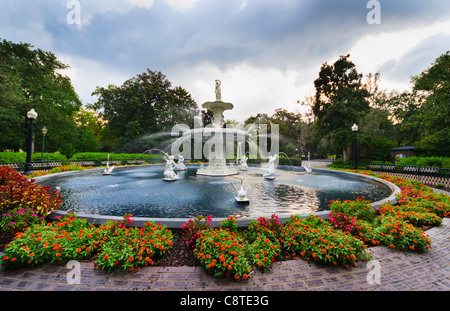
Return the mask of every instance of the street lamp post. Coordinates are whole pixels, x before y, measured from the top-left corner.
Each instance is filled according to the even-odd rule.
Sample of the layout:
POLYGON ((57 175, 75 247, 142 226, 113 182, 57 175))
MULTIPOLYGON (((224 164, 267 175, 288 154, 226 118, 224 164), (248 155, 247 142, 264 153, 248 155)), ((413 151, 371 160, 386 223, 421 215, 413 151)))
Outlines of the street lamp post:
POLYGON ((24 175, 28 175, 32 173, 31 156, 32 147, 33 139, 33 124, 38 115, 33 108, 31 110, 27 112, 27 117, 30 121, 28 128, 27 153, 26 160, 24 175))
POLYGON ((354 136, 354 169, 356 170, 358 169, 357 156, 357 140, 356 135, 358 131, 358 126, 355 124, 354 124, 351 129, 352 129, 354 136))
POLYGON ((45 135, 46 135, 48 131, 45 126, 44 126, 41 131, 43 135, 42 153, 41 158, 41 162, 43 162, 44 156, 44 149, 45 139, 45 135))

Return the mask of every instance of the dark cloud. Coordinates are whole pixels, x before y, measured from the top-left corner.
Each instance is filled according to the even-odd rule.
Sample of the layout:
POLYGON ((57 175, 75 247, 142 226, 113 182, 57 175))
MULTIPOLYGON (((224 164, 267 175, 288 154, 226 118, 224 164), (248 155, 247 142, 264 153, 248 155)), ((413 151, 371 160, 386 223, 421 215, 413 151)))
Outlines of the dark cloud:
MULTIPOLYGON (((224 71, 235 66, 246 64, 260 68, 275 68, 281 71, 298 71, 297 85, 312 81, 316 78, 300 73, 311 72, 311 66, 318 72, 321 64, 348 52, 364 36, 397 31, 425 26, 440 21, 448 21, 450 17, 450 8, 447 0, 420 1, 416 0, 381 0, 381 25, 369 25, 365 19, 369 11, 366 0, 199 0, 189 9, 175 9, 164 0, 155 0, 150 8, 140 7, 132 4, 127 0, 81 0, 82 25, 69 25, 66 20, 67 10, 65 0, 3 0, 0 12, 0 37, 16 42, 29 42, 40 48, 64 55, 82 58, 99 64, 99 68, 108 68, 115 71, 142 73, 148 68, 166 73, 187 72, 197 66, 210 65, 224 71)), ((436 38, 412 51, 396 63, 384 64, 382 74, 394 79, 402 79, 417 72, 417 66, 423 67, 423 62, 430 62, 430 55, 437 57, 442 51, 436 51, 445 46, 436 38)))
POLYGON ((411 77, 419 74, 428 68, 432 66, 432 62, 441 55, 450 50, 450 34, 441 34, 430 37, 423 41, 417 46, 411 50, 398 60, 391 60, 382 65, 380 69, 382 73, 382 79, 384 78, 399 82, 404 81, 409 81, 411 77))

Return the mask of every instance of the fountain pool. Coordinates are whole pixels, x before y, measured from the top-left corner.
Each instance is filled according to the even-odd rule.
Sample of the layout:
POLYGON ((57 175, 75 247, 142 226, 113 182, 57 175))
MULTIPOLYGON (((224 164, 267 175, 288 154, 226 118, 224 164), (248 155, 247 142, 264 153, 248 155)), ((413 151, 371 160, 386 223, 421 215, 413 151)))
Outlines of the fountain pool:
POLYGON ((241 182, 240 175, 220 177, 208 177, 195 174, 200 165, 187 165, 187 170, 178 172, 179 180, 173 183, 164 182, 161 178, 164 172, 164 165, 147 165, 134 167, 117 167, 111 176, 102 176, 102 170, 97 169, 48 175, 35 179, 40 184, 61 188, 60 192, 65 198, 60 211, 74 211, 79 216, 87 216, 100 219, 120 219, 125 213, 132 213, 136 219, 155 220, 163 222, 172 227, 179 227, 189 219, 199 215, 210 215, 216 219, 222 219, 232 215, 244 219, 256 219, 261 216, 268 217, 275 213, 282 219, 294 214, 307 215, 311 213, 328 215, 327 207, 331 199, 353 200, 363 196, 373 202, 388 199, 392 201, 395 187, 375 179, 355 174, 315 169, 307 175, 303 168, 293 167, 298 171, 276 169, 276 180, 265 180, 263 175, 267 168, 257 167, 249 167, 248 171, 242 172, 245 188, 249 185, 247 195, 250 200, 249 204, 238 203, 235 199, 236 193, 235 187, 239 189, 241 182))

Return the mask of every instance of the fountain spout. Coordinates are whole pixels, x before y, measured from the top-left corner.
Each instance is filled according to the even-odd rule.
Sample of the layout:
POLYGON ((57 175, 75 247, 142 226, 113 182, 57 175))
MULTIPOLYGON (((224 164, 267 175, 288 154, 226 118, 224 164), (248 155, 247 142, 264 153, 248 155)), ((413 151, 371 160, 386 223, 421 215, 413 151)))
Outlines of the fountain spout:
POLYGON ((109 155, 108 153, 107 166, 104 171, 103 174, 104 175, 111 175, 113 170, 115 166, 110 167, 109 164, 109 155))

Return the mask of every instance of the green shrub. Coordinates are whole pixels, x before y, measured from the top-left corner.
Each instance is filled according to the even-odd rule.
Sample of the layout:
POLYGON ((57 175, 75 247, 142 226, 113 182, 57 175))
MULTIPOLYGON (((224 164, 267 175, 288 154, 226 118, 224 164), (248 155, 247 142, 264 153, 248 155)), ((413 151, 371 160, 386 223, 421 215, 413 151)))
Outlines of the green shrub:
POLYGON ((442 222, 442 218, 433 213, 428 212, 423 208, 413 205, 403 205, 399 208, 400 207, 393 207, 389 202, 380 206, 380 213, 384 216, 393 216, 404 220, 409 222, 414 225, 419 226, 427 225, 436 226, 440 225, 442 222))
POLYGON ((329 207, 332 212, 343 214, 349 217, 356 217, 362 220, 371 221, 375 216, 375 212, 372 207, 370 201, 366 200, 365 201, 363 196, 362 198, 358 198, 353 201, 348 200, 344 201, 339 200, 332 200, 329 207))
POLYGON ((388 215, 383 217, 378 217, 379 223, 375 230, 378 238, 383 245, 400 250, 409 250, 421 252, 431 247, 431 241, 428 235, 421 230, 412 225, 396 215, 388 215))
MULTIPOLYGON (((6 162, 4 163, 13 162, 25 162, 26 160, 26 153, 24 152, 0 152, 0 162, 6 162)), ((44 153, 44 161, 65 161, 68 159, 63 154, 57 153, 44 153)), ((42 155, 41 153, 33 153, 31 156, 31 161, 41 161, 42 155)))
POLYGON ((120 161, 125 162, 128 160, 144 160, 146 161, 154 159, 158 160, 163 158, 165 156, 162 154, 146 154, 130 153, 132 154, 124 153, 113 153, 91 152, 84 152, 82 153, 78 153, 72 156, 71 160, 92 160, 103 161, 108 159, 108 153, 110 161, 120 161))
POLYGON ((450 157, 423 157, 413 156, 415 157, 403 158, 399 159, 398 163, 396 164, 400 165, 404 165, 419 166, 433 167, 450 168, 450 157))
POLYGON ((62 196, 54 190, 51 190, 49 186, 40 186, 28 180, 27 178, 8 166, 0 166, 0 212, 4 214, 11 210, 16 210, 16 213, 9 214, 12 218, 10 222, 6 223, 2 220, 2 230, 7 230, 13 228, 18 228, 18 223, 29 222, 22 218, 29 213, 36 214, 36 219, 42 216, 46 217, 51 211, 59 208, 62 202, 62 196), (27 214, 21 214, 26 210, 27 214), (13 217, 17 217, 15 222, 13 217))
POLYGON ((304 220, 299 217, 291 217, 282 230, 280 241, 287 250, 300 255, 307 260, 333 264, 334 265, 342 264, 347 268, 349 264, 356 265, 357 260, 367 260, 371 258, 371 255, 365 252, 366 247, 364 243, 350 234, 342 231, 333 229, 329 224, 318 217, 310 216, 304 220))
POLYGON ((172 232, 164 226, 151 222, 147 222, 145 227, 141 228, 131 228, 123 226, 116 226, 114 222, 109 221, 103 228, 113 230, 106 241, 101 246, 101 250, 94 264, 100 268, 109 271, 119 267, 130 272, 140 267, 154 264, 152 257, 161 256, 167 253, 172 246, 172 232))
POLYGON ((201 266, 203 266, 208 272, 216 277, 232 277, 237 280, 240 279, 247 279, 249 274, 252 270, 251 265, 247 259, 246 250, 248 248, 248 244, 240 237, 235 233, 228 230, 218 229, 212 228, 202 232, 197 240, 194 253, 201 266))

